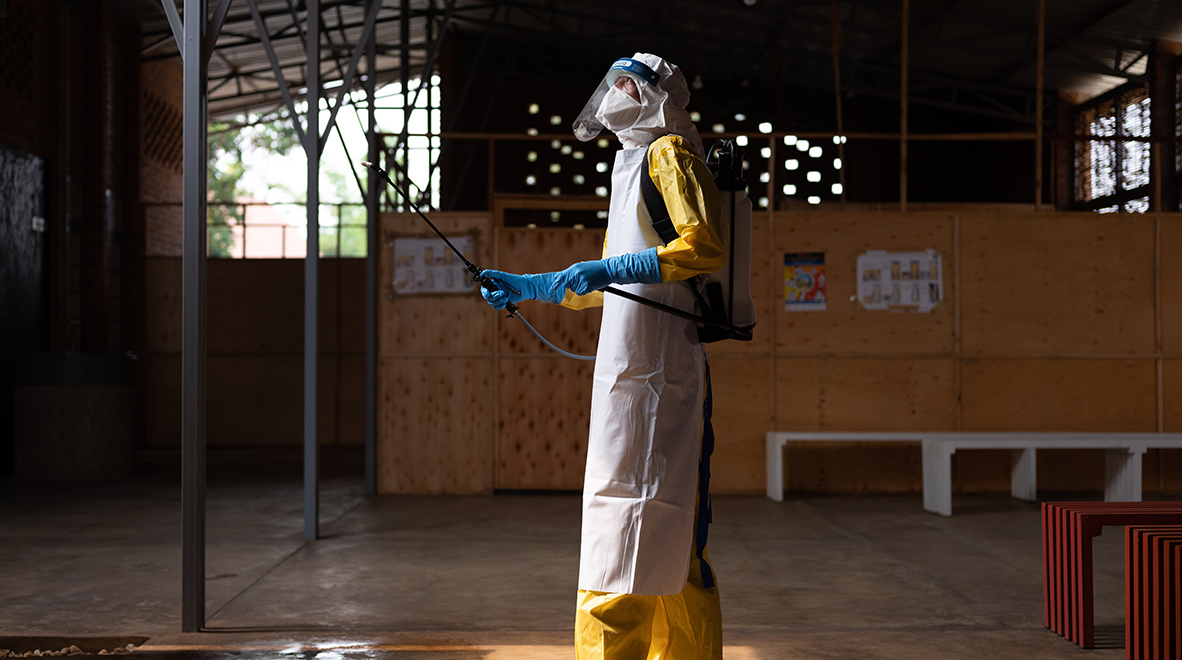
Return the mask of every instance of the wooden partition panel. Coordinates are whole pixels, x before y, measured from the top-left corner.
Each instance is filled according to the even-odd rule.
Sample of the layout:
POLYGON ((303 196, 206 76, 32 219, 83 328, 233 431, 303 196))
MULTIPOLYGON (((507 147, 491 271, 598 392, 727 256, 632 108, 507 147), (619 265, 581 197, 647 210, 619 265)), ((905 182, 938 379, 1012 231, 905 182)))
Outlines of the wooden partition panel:
POLYGON ((802 431, 948 431, 956 427, 956 385, 954 360, 940 358, 779 358, 777 366, 777 421, 783 428, 802 431))
MULTIPOLYGON (((252 439, 252 444, 268 446, 281 445, 296 446, 303 439, 303 360, 301 355, 265 355, 231 356, 211 355, 207 360, 207 434, 212 439, 239 432, 252 439)), ((332 414, 323 408, 334 400, 324 396, 325 363, 322 359, 318 368, 320 379, 318 412, 332 414)), ((323 429, 327 420, 319 413, 318 430, 323 429)))
POLYGON ((1168 432, 1182 432, 1182 357, 1173 357, 1163 360, 1162 378, 1163 382, 1163 420, 1164 430, 1168 432))
MULTIPOLYGON (((393 288, 393 250, 396 237, 422 238, 435 236, 416 214, 386 214, 382 216, 378 282, 379 355, 378 380, 378 434, 377 441, 378 487, 379 493, 490 493, 493 487, 494 423, 496 397, 493 334, 496 317, 475 291, 467 294, 398 295, 393 288)), ((492 262, 493 234, 488 213, 434 213, 431 220, 448 236, 473 235, 476 252, 472 261, 487 268, 492 262)))
POLYGON ((496 487, 507 489, 547 489, 578 490, 582 488, 586 456, 590 413, 593 363, 562 358, 502 356, 500 360, 500 394, 497 454, 496 487))
POLYGON ((777 351, 790 354, 863 354, 950 353, 954 343, 955 257, 952 216, 938 214, 861 213, 777 214, 772 268, 782 275, 784 253, 823 252, 828 283, 828 310, 815 312, 790 312, 784 310, 782 281, 775 294, 777 351), (929 314, 899 314, 865 310, 854 298, 856 291, 856 263, 858 256, 870 250, 919 251, 931 248, 941 253, 945 286, 944 301, 929 314))
POLYGON ((1159 253, 1160 264, 1162 350, 1176 356, 1182 356, 1182 214, 1162 214, 1160 218, 1160 229, 1161 241, 1159 253))
MULTIPOLYGON (((763 492, 764 435, 768 430, 885 431, 914 430, 1182 431, 1182 216, 1066 214, 977 207, 936 212, 756 212, 751 270, 759 321, 751 343, 724 342, 707 347, 713 379, 716 448, 712 467, 714 492, 763 492), (866 311, 854 300, 856 257, 869 250, 916 251, 934 249, 943 256, 944 300, 929 314, 866 311), (825 252, 828 310, 788 313, 783 301, 783 255, 800 252, 825 252)), ((518 322, 491 312, 477 295, 384 297, 381 303, 382 407, 380 452, 382 492, 484 492, 500 489, 579 489, 586 447, 592 366, 552 354, 518 322)), ((801 443, 788 447, 787 487, 800 492, 917 492, 921 486, 919 445, 872 443, 818 446, 801 443)), ((480 264, 514 272, 545 272, 599 256, 604 234, 595 230, 494 228, 489 214, 438 214, 434 219, 450 234, 476 232, 480 264)), ((543 334, 566 350, 593 353, 601 314, 527 302, 523 313, 543 334)), ((959 452, 953 460, 956 491, 1009 491, 1009 452, 959 452)), ((1045 488, 1094 488, 1104 463, 1092 452, 1040 452, 1040 485, 1045 488)), ((1168 471, 1179 464, 1178 452, 1158 451, 1148 458, 1145 485, 1149 491, 1182 487, 1168 471)), ((382 236, 423 235, 418 218, 388 216, 382 236)), ((162 344, 175 340, 166 326, 152 340, 162 344)), ((383 282, 388 281, 388 246, 383 245, 383 282)))
POLYGON ((1041 354, 1102 353, 1147 354, 1155 351, 1155 217, 1134 214, 1047 213, 1034 214, 966 215, 960 217, 963 351, 968 354, 1041 354))
MULTIPOLYGON (((951 360, 939 358, 869 358, 856 357, 780 358, 776 361, 777 428, 825 431, 948 430, 956 427, 955 363, 951 360)), ((916 443, 831 443, 817 444, 800 442, 787 444, 788 467, 786 486, 791 491, 863 493, 870 492, 913 492, 922 485, 921 454, 916 443)))
MULTIPOLYGON (((210 262, 207 271, 207 342, 210 353, 284 354, 302 358, 303 344, 304 274, 304 260, 251 260, 226 259, 210 262)), ((320 283, 322 315, 336 312, 336 303, 325 299, 336 292, 336 269, 322 262, 320 283)), ((321 348, 335 345, 335 323, 320 323, 319 331, 321 348), (332 333, 333 339, 325 334, 332 333)), ((302 405, 301 397, 297 397, 296 405, 302 405)))
MULTIPOLYGON (((180 258, 147 258, 145 262, 145 311, 144 348, 146 356, 164 354, 175 354, 179 363, 182 330, 181 307, 182 303, 181 262, 180 258)), ((179 407, 179 393, 176 403, 179 407)), ((164 377, 162 370, 160 376, 164 377)))
POLYGON ((493 364, 491 358, 420 358, 383 356, 380 361, 381 381, 379 388, 378 490, 382 493, 402 494, 485 493, 492 490, 493 446, 493 364))
MULTIPOLYGON (((956 266, 955 217, 944 213, 878 213, 864 210, 847 212, 776 213, 772 253, 767 259, 776 277, 769 296, 774 310, 775 355, 771 356, 774 372, 775 430, 954 430, 957 424, 955 342, 956 266), (944 300, 929 314, 908 314, 865 310, 855 298, 857 257, 871 250, 920 251, 934 248, 942 257, 944 300), (822 252, 825 256, 828 305, 825 311, 807 312, 787 311, 784 306, 783 270, 785 253, 822 252)), ((799 492, 913 492, 922 486, 919 448, 911 444, 852 443, 815 444, 791 442, 787 448, 786 489, 799 492)))
POLYGON ((963 431, 1104 431, 1151 432, 1157 429, 1156 365, 1153 359, 1044 359, 1029 357, 1000 359, 966 359, 962 367, 963 389, 963 431))
POLYGON ((765 357, 714 356, 711 352, 710 365, 713 400, 712 425, 715 437, 715 447, 711 462, 711 488, 713 492, 740 493, 754 494, 764 492, 765 435, 771 424, 771 409, 770 364, 765 357))
MULTIPOLYGON (((541 273, 561 270, 575 262, 601 258, 604 239, 604 230, 500 228, 498 232, 497 264, 500 269, 516 273, 541 273)), ((523 316, 550 341, 564 350, 584 355, 595 354, 602 315, 599 307, 575 310, 536 301, 527 301, 520 305, 523 316)), ((505 354, 530 354, 556 360, 567 360, 548 349, 521 323, 515 320, 505 320, 503 313, 497 325, 500 351, 505 354)))
POLYGON ((180 447, 181 427, 181 385, 182 379, 180 354, 148 353, 141 357, 141 367, 144 434, 146 447, 180 447))
MULTIPOLYGON (((207 406, 208 441, 211 447, 301 446, 302 442, 303 286, 303 260, 250 260, 210 259, 207 266, 208 343, 207 406)), ((323 444, 360 445, 364 443, 364 261, 353 259, 324 259, 321 266, 318 432, 323 444)), ((181 259, 153 257, 146 262, 145 354, 141 356, 143 374, 144 424, 148 447, 179 447, 181 379, 180 358, 181 317, 180 284, 181 259)))
MULTIPOLYGON (((384 356, 458 356, 491 356, 494 315, 490 314, 488 307, 477 293, 406 295, 396 294, 393 287, 393 270, 391 261, 396 237, 431 238, 435 236, 416 214, 383 214, 379 260, 378 304, 379 328, 379 353, 384 356)), ((471 260, 485 268, 492 264, 493 236, 489 215, 485 213, 434 213, 430 218, 446 236, 472 235, 475 239, 476 257, 471 260)))
MULTIPOLYGON (((1147 489, 1173 493, 1182 492, 1182 451, 1174 450, 1150 449, 1145 458, 1143 481, 1147 489)), ((1182 432, 1182 357, 1171 357, 1162 361, 1162 414, 1163 430, 1167 432, 1182 432)), ((1182 253, 1174 253, 1181 257, 1182 253)))
MULTIPOLYGON (((582 488, 589 424, 593 362, 575 360, 558 355, 542 344, 521 322, 502 318, 498 323, 499 378, 498 387, 500 404, 497 449, 496 487, 506 489, 556 489, 577 490, 582 488)), ((584 230, 499 228, 498 233, 497 267, 515 273, 537 273, 561 270, 575 262, 602 257, 604 230, 584 230)), ((579 311, 529 300, 520 306, 522 315, 550 341, 566 351, 584 355, 595 354, 602 315, 599 307, 579 311)))

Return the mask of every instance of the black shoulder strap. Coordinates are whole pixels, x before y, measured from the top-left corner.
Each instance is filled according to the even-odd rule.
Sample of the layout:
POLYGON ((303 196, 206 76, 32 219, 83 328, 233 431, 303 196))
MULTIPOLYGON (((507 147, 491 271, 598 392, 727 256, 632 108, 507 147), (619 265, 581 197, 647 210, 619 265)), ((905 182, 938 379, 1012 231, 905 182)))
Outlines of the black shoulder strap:
MULTIPOLYGON (((752 340, 751 328, 737 328, 731 324, 725 314, 720 283, 710 283, 706 285, 707 295, 703 296, 697 285, 698 277, 685 281, 693 293, 702 312, 701 316, 690 314, 611 287, 605 290, 642 304, 654 307, 694 321, 699 324, 698 333, 701 342, 711 342, 727 339, 752 340)), ((646 153, 646 165, 641 180, 642 196, 656 232, 663 243, 667 245, 679 237, 662 196, 651 176, 646 153)))
POLYGON ((651 176, 651 171, 648 165, 648 156, 652 148, 650 144, 646 158, 644 172, 641 178, 641 193, 652 221, 654 229, 662 242, 666 245, 677 239, 678 235, 662 196, 651 176))

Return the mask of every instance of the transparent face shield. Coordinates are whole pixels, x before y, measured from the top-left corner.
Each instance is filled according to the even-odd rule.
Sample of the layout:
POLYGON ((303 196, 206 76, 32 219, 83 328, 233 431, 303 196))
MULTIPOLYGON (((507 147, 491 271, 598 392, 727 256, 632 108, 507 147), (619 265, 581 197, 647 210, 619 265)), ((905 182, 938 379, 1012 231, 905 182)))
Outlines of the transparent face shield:
POLYGON ((595 139, 605 127, 616 132, 633 127, 646 116, 648 107, 659 106, 667 95, 658 85, 659 75, 641 61, 625 58, 614 63, 572 125, 574 135, 583 142, 595 139), (633 89, 637 92, 638 100, 631 97, 628 91, 633 89))

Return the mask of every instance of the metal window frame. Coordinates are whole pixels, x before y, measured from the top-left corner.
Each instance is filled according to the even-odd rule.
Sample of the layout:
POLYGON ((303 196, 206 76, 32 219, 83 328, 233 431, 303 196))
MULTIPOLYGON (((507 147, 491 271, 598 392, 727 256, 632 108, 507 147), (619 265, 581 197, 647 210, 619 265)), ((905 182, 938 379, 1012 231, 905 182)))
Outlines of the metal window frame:
MULTIPOLYGON (((1157 175, 1151 165, 1149 169, 1149 182, 1132 189, 1122 189, 1121 182, 1125 163, 1122 150, 1120 146, 1121 142, 1142 142, 1151 143, 1155 140, 1152 135, 1145 137, 1122 135, 1123 116, 1125 109, 1122 99, 1127 93, 1144 87, 1149 98, 1149 83, 1133 80, 1076 106, 1072 112, 1073 128, 1081 113, 1097 108, 1112 101, 1116 134, 1110 137, 1098 137, 1076 134, 1075 139, 1090 150, 1096 142, 1112 142, 1117 145, 1114 172, 1115 191, 1110 194, 1085 200, 1077 198, 1073 200, 1073 209, 1081 211, 1094 211, 1114 205, 1123 213, 1126 202, 1148 196, 1152 209, 1154 179, 1157 175)), ((1079 157, 1073 157, 1073 175, 1078 179, 1079 157)), ((1157 111, 1151 106, 1150 113, 1157 111)), ((1078 189, 1073 194, 1078 195, 1078 189)))

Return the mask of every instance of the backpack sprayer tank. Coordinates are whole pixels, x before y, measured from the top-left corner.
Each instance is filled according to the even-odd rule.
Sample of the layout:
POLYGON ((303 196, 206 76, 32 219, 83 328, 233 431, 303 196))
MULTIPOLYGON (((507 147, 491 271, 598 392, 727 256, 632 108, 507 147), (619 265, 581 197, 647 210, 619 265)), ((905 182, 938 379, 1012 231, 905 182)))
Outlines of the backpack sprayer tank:
POLYGON ((721 140, 714 144, 707 155, 706 163, 715 178, 715 183, 720 192, 723 219, 730 237, 730 249, 726 263, 717 271, 703 278, 699 283, 699 289, 709 308, 702 310, 705 317, 726 322, 731 329, 707 326, 699 328, 699 337, 704 342, 732 339, 750 342, 756 319, 755 308, 750 289, 751 271, 751 227, 753 208, 743 179, 742 152, 733 140, 721 140))

